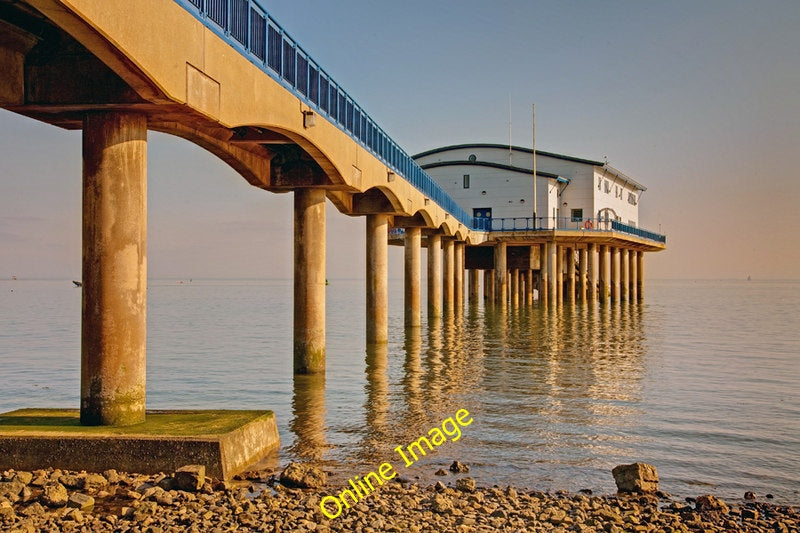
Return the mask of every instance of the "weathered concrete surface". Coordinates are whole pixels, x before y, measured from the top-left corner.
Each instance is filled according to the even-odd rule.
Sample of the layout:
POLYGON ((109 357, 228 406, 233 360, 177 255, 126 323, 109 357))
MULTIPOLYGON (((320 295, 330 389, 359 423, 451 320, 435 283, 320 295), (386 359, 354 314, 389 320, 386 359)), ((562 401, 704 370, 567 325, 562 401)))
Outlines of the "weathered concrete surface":
POLYGON ((427 272, 428 308, 428 318, 439 318, 442 314, 442 284, 441 235, 436 234, 432 234, 427 237, 427 262, 428 268, 427 272))
POLYGON ((81 380, 81 423, 88 425, 131 425, 143 422, 145 417, 146 327, 146 223, 147 117, 141 114, 118 112, 91 113, 85 116, 83 134, 83 230, 81 380))
POLYGON ((325 371, 325 304, 326 246, 325 191, 320 189, 299 189, 294 192, 294 290, 293 347, 294 374, 311 374, 325 371))
POLYGON ((419 327, 421 323, 421 231, 419 227, 410 227, 405 229, 404 256, 404 322, 406 327, 419 327))
POLYGON ((507 305, 508 293, 507 260, 507 244, 504 242, 498 242, 494 248, 494 303, 503 306, 507 305))
POLYGON ((366 224, 366 338, 367 344, 386 343, 388 339, 388 216, 383 214, 368 214, 366 224))
POLYGON ((274 414, 270 411, 148 411, 146 423, 126 427, 84 426, 79 423, 79 410, 51 409, 22 409, 0 415, 0 470, 34 470, 52 467, 72 470, 101 471, 112 469, 131 472, 152 473, 173 471, 187 464, 205 464, 207 475, 221 479, 229 479, 277 448, 280 443, 274 414))

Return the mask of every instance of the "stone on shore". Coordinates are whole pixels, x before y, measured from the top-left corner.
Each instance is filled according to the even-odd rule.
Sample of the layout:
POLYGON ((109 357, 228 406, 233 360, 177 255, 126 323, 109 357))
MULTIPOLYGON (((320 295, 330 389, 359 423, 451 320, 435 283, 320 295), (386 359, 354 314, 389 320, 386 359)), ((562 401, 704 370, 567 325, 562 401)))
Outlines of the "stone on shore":
POLYGON ((461 491, 470 493, 475 492, 476 488, 476 482, 473 478, 469 477, 465 477, 456 481, 456 489, 461 491))
POLYGON ((726 515, 730 512, 728 506, 721 500, 712 495, 704 495, 696 498, 696 510, 704 513, 713 512, 721 513, 722 515, 726 515))
POLYGON ((90 512, 94 509, 95 502, 94 498, 85 494, 81 493, 73 493, 69 498, 67 505, 68 507, 77 509, 83 512, 90 512))
POLYGON ((202 488, 205 481, 205 465, 186 465, 175 471, 173 478, 175 487, 181 490, 192 492, 196 492, 202 488))
POLYGON ((648 464, 636 462, 632 464, 616 466, 612 471, 618 491, 624 493, 631 493, 635 492, 642 493, 654 492, 658 491, 658 476, 656 467, 648 464))
POLYGON ((65 507, 69 499, 66 487, 58 482, 45 485, 42 495, 42 502, 46 505, 52 507, 65 507))
POLYGON ((298 488, 320 488, 324 486, 327 480, 324 472, 318 468, 307 464, 293 462, 289 464, 281 474, 280 479, 281 484, 289 487, 298 488))
POLYGON ((451 472, 458 473, 468 473, 469 471, 469 466, 466 465, 458 461, 454 461, 450 466, 449 468, 451 472))

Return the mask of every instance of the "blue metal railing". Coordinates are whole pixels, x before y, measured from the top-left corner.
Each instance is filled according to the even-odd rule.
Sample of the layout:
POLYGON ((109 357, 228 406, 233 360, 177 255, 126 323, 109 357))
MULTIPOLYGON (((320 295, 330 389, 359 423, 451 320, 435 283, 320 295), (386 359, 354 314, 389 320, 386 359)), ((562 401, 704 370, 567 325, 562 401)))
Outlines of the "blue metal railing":
POLYGON ((551 230, 555 229, 568 230, 598 231, 602 232, 615 231, 626 233, 666 244, 666 236, 613 220, 607 219, 578 219, 570 217, 537 217, 534 222, 534 217, 510 217, 508 218, 475 218, 473 229, 481 231, 498 232, 529 231, 551 230))
POLYGON ((368 115, 279 25, 256 0, 174 0, 271 77, 283 85, 309 106, 328 118, 344 132, 379 158, 393 171, 405 179, 467 227, 474 228, 473 218, 460 206, 392 139, 368 115))

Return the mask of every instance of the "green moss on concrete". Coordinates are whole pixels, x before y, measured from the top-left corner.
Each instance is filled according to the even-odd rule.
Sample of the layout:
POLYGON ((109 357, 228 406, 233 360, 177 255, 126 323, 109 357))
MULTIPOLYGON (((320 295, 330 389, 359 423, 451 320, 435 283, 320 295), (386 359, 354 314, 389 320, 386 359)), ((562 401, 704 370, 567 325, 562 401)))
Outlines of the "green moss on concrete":
POLYGON ((79 409, 21 409, 16 411, 0 414, 0 435, 9 435, 20 436, 34 434, 88 436, 116 435, 135 436, 175 436, 190 437, 211 436, 224 434, 263 417, 274 417, 273 412, 264 410, 234 411, 230 410, 160 411, 148 411, 144 423, 126 426, 81 426, 79 409))

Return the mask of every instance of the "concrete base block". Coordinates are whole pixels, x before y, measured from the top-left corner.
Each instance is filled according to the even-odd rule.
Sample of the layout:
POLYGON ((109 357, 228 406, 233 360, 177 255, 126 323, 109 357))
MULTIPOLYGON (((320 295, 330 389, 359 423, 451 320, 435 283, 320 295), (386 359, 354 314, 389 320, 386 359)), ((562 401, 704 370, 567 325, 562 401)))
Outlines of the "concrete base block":
POLYGON ((145 423, 125 427, 93 426, 80 426, 78 409, 21 409, 0 415, 0 469, 33 470, 51 467, 78 471, 101 472, 108 469, 147 474, 162 472, 170 473, 187 464, 205 464, 207 476, 228 480, 279 447, 279 437, 273 411, 198 410, 194 411, 147 411, 145 423))

